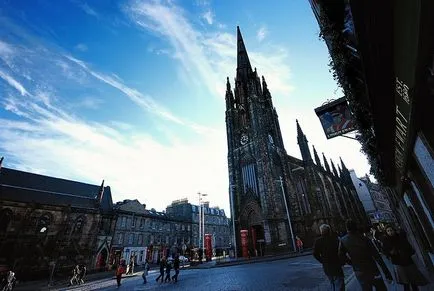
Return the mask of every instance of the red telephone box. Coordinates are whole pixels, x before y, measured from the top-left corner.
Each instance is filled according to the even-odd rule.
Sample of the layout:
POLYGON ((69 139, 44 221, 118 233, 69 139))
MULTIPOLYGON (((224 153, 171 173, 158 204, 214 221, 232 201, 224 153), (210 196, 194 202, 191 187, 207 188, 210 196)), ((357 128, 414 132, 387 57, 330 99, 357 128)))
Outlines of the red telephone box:
POLYGON ((205 253, 206 259, 207 261, 211 261, 213 253, 212 250, 212 234, 205 234, 205 253))
POLYGON ((248 258, 248 230, 240 230, 241 241, 242 255, 244 257, 248 258))

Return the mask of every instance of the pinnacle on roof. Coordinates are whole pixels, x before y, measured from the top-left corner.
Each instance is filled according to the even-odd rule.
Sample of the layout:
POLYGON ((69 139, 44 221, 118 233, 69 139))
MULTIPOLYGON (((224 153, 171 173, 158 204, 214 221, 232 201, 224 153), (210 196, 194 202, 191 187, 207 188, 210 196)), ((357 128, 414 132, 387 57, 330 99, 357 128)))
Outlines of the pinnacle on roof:
POLYGON ((318 155, 314 145, 312 145, 313 149, 314 157, 316 165, 321 167, 322 166, 321 163, 320 159, 318 155))
POLYGON ((326 171, 330 172, 330 167, 324 153, 322 153, 323 157, 323 160, 326 171))

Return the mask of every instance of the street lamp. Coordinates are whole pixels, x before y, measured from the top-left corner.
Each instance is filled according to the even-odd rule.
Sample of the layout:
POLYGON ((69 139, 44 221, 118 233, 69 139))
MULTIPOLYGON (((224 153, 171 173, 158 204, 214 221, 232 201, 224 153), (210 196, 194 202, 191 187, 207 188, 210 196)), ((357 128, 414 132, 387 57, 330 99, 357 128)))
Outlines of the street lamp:
POLYGON ((289 227, 291 235, 293 247, 294 251, 296 251, 296 246, 293 232, 291 220, 289 213, 288 207, 287 204, 286 197, 283 185, 283 181, 282 176, 279 176, 279 179, 282 192, 283 197, 286 210, 289 227))
MULTIPOLYGON (((205 204, 210 202, 206 201, 202 201, 202 244, 203 250, 205 247, 205 204)), ((203 195, 206 196, 207 196, 207 194, 203 195)))
POLYGON ((199 234, 198 243, 200 249, 202 247, 203 250, 204 242, 204 216, 203 201, 202 197, 204 197, 208 195, 209 194, 198 192, 199 202, 199 234))

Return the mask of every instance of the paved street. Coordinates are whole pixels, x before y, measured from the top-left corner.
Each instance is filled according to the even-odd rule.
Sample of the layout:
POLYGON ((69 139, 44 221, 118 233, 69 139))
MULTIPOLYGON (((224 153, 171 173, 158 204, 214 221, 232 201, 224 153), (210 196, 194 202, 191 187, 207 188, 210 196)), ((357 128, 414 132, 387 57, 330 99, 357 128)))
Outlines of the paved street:
MULTIPOLYGON (((77 288, 67 288, 70 290, 201 290, 228 290, 232 291, 245 290, 295 290, 293 291, 327 290, 327 281, 320 264, 315 261, 311 256, 304 256, 295 258, 268 262, 204 269, 187 269, 181 271, 178 283, 157 283, 155 280, 157 274, 154 270, 148 277, 148 284, 144 285, 140 276, 135 277, 123 280, 121 288, 117 289, 115 279, 108 279, 96 281, 77 288)), ((349 267, 345 267, 345 271, 348 277, 352 272, 349 267)), ((68 290, 66 289, 56 289, 59 290, 68 290)))

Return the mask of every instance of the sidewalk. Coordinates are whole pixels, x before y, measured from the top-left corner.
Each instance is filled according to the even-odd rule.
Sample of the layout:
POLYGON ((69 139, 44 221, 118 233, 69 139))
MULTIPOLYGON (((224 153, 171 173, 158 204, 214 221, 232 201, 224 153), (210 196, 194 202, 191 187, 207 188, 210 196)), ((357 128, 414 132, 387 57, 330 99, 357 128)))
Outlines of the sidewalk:
MULTIPOLYGON (((292 253, 274 256, 270 256, 246 258, 236 258, 238 259, 230 258, 218 259, 200 264, 194 265, 187 264, 180 268, 185 269, 206 269, 218 267, 234 266, 235 265, 248 264, 273 261, 302 256, 307 256, 312 255, 312 250, 307 250, 302 253, 292 253)), ((39 291, 37 290, 43 291, 67 287, 69 282, 69 278, 64 278, 53 281, 52 286, 48 286, 48 281, 46 280, 22 282, 16 285, 15 290, 20 291, 39 291)), ((89 274, 85 276, 85 282, 89 282, 104 279, 115 279, 114 271, 108 271, 89 274)), ((143 269, 142 267, 135 267, 135 273, 131 275, 123 275, 122 278, 128 278, 137 276, 141 276, 143 269)), ((159 266, 153 264, 151 267, 152 273, 157 272, 159 266)))
MULTIPOLYGON (((345 280, 346 289, 348 290, 355 291, 361 291, 361 288, 353 272, 352 275, 348 277, 349 278, 345 280)), ((434 290, 434 278, 430 278, 428 277, 428 273, 425 269, 420 269, 421 271, 424 275, 431 283, 425 286, 420 286, 419 289, 421 291, 430 291, 434 290)), ((389 284, 385 279, 384 281, 386 285, 388 291, 402 291, 404 290, 403 286, 398 284, 394 281, 389 284)), ((392 275, 394 277, 394 270, 393 266, 389 260, 385 257, 383 255, 383 259, 392 275)), ((384 279, 384 275, 383 273, 383 277, 384 279)))
MULTIPOLYGON (((42 291, 61 288, 68 287, 69 281, 70 278, 64 278, 60 279, 54 280, 50 287, 47 280, 20 282, 15 286, 14 290, 21 291, 19 290, 26 291, 24 290, 33 291, 42 291)), ((85 283, 98 280, 105 279, 115 279, 114 272, 116 271, 112 270, 113 271, 108 271, 93 273, 89 274, 85 276, 85 283)), ((143 271, 143 267, 136 267, 133 274, 129 275, 122 274, 122 278, 129 278, 134 277, 140 275, 143 271)))
POLYGON ((312 250, 307 250, 302 253, 293 253, 285 254, 274 256, 269 255, 269 256, 258 257, 244 258, 227 258, 215 260, 209 262, 205 262, 201 264, 190 266, 191 269, 205 269, 217 267, 223 267, 236 265, 247 264, 266 262, 285 259, 302 256, 312 255, 312 250))

